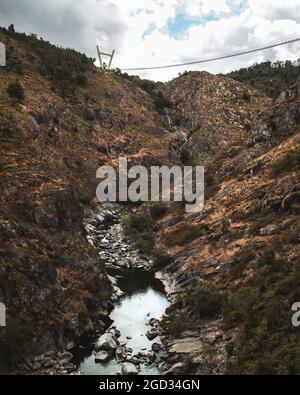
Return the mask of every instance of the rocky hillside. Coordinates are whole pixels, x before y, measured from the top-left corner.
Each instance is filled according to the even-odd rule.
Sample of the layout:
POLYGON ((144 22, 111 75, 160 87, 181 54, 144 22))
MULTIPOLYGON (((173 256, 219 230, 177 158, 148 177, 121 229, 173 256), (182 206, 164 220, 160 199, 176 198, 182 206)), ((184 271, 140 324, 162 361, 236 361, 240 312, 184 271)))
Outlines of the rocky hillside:
POLYGON ((160 89, 164 96, 173 103, 173 116, 176 124, 190 137, 182 152, 182 160, 192 159, 196 162, 208 166, 211 170, 218 167, 228 155, 235 155, 237 151, 241 149, 243 144, 245 133, 250 130, 253 120, 258 113, 267 107, 270 102, 265 96, 257 91, 231 79, 219 76, 214 76, 206 72, 189 72, 167 83, 160 89))
POLYGON ((147 164, 160 164, 172 157, 171 143, 174 135, 164 127, 164 120, 156 111, 151 96, 133 84, 112 73, 99 71, 88 58, 71 50, 63 50, 37 38, 1 29, 0 41, 6 44, 8 60, 7 67, 0 69, 0 143, 1 147, 0 170, 1 174, 0 223, 1 252, 0 257, 0 299, 7 307, 8 330, 1 328, 0 351, 1 367, 8 367, 17 357, 49 349, 64 349, 69 342, 84 334, 93 332, 101 309, 107 311, 111 288, 104 267, 95 251, 87 241, 82 222, 84 207, 93 203, 97 182, 95 177, 97 168, 106 163, 115 164, 118 157, 125 154, 132 163, 147 164))
POLYGON ((281 62, 280 61, 273 63, 269 61, 261 63, 245 68, 228 73, 226 77, 232 78, 251 86, 263 92, 270 97, 277 100, 277 98, 283 90, 288 89, 292 85, 296 83, 299 77, 300 69, 300 58, 298 61, 292 62, 291 61, 281 62))
MULTIPOLYGON (((299 288, 300 252, 299 246, 300 160, 300 94, 299 85, 295 85, 281 94, 276 103, 268 106, 268 100, 262 98, 260 105, 256 105, 256 117, 252 107, 259 100, 254 92, 249 92, 248 110, 242 99, 239 112, 236 106, 219 108, 219 116, 211 120, 211 128, 206 125, 211 109, 222 101, 205 102, 201 110, 201 96, 195 93, 196 99, 185 101, 181 98, 187 96, 183 87, 179 98, 172 94, 174 106, 184 113, 181 123, 185 125, 199 120, 197 132, 193 134, 188 144, 194 163, 205 163, 208 173, 215 164, 213 158, 216 153, 217 146, 223 146, 223 138, 227 135, 227 143, 230 147, 229 133, 238 133, 240 139, 238 149, 221 150, 222 160, 218 165, 218 170, 206 191, 206 201, 204 211, 200 214, 187 215, 183 212, 174 214, 168 212, 157 224, 157 242, 168 246, 173 253, 174 263, 168 266, 164 273, 177 291, 176 301, 163 322, 167 335, 165 340, 178 371, 193 373, 300 374, 300 365, 297 351, 300 345, 298 329, 291 326, 291 305, 300 300, 299 288), (224 135, 217 129, 217 141, 212 136, 218 123, 226 119, 226 111, 238 115, 236 123, 227 123, 224 135), (194 116, 189 121, 187 108, 192 109, 194 116), (247 128, 243 128, 243 119, 247 119, 247 128), (264 110, 257 115, 259 109, 264 110)), ((186 82, 196 80, 196 73, 167 84, 167 92, 171 95, 175 86, 185 87, 186 82)), ((212 94, 220 94, 220 83, 213 88, 212 94)), ((228 84, 242 89, 242 85, 227 80, 228 84)), ((199 81, 207 80, 209 76, 199 74, 199 81)), ((217 79, 224 87, 226 81, 217 79)))
POLYGON ((299 335, 290 323, 292 304, 300 300, 299 288, 300 258, 299 240, 300 166, 300 141, 299 86, 295 85, 282 93, 276 102, 252 88, 232 79, 203 72, 190 72, 162 85, 130 78, 119 73, 95 69, 92 59, 69 49, 58 48, 36 37, 17 33, 12 29, 0 29, 0 42, 7 44, 8 66, 0 69, 0 180, 2 193, 0 199, 0 299, 7 307, 8 329, 0 328, 0 370, 9 369, 18 357, 50 350, 66 350, 79 338, 96 332, 110 309, 111 285, 100 257, 87 239, 83 226, 84 208, 95 205, 96 169, 103 164, 117 165, 118 158, 125 155, 132 164, 154 165, 178 163, 178 137, 163 115, 163 106, 169 105, 168 114, 181 136, 188 135, 188 140, 180 150, 181 162, 206 166, 206 198, 204 211, 198 214, 186 214, 180 204, 142 206, 142 217, 130 217, 130 222, 135 224, 136 248, 155 251, 160 261, 161 276, 170 290, 174 302, 163 319, 164 340, 173 365, 168 373, 300 373, 299 350, 299 335))

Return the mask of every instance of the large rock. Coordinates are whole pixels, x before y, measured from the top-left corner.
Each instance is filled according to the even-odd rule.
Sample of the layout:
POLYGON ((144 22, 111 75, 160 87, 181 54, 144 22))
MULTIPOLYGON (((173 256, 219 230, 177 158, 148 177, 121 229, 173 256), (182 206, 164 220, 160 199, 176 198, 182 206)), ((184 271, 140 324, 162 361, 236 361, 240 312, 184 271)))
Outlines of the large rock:
POLYGON ((109 355, 107 351, 101 350, 103 351, 99 351, 95 356, 95 363, 100 363, 105 362, 109 359, 109 355))
POLYGON ((128 362, 124 363, 123 362, 122 369, 122 374, 125 375, 135 375, 137 374, 137 370, 136 366, 132 363, 128 362))
POLYGON ((168 370, 163 374, 168 375, 177 375, 183 372, 182 371, 182 370, 184 366, 184 364, 180 362, 178 362, 171 366, 169 370, 168 370))
POLYGON ((118 343, 111 333, 107 332, 99 338, 95 346, 95 349, 98 353, 98 351, 103 350, 109 352, 115 352, 118 346, 118 343))
POLYGON ((154 328, 152 328, 148 331, 147 331, 146 335, 147 337, 150 341, 156 338, 159 334, 159 333, 158 329, 154 328))

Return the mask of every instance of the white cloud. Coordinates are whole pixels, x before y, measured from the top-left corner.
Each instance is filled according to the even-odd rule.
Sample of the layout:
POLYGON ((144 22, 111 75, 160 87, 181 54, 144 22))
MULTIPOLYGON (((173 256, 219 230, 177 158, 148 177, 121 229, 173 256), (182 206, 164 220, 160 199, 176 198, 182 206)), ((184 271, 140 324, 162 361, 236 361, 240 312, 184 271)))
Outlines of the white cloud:
MULTIPOLYGON (((142 0, 83 0, 29 0, 25 2, 21 0, 0 0, 0 25, 15 23, 17 29, 21 31, 34 32, 53 42, 72 47, 85 52, 92 56, 96 56, 95 46, 98 42, 104 50, 116 49, 116 56, 114 66, 122 68, 126 67, 155 66, 163 64, 176 63, 188 60, 200 59, 262 45, 266 42, 300 31, 300 0, 249 0, 246 8, 244 0, 142 0), (168 25, 180 12, 195 20, 213 15, 218 18, 200 25, 192 26, 180 37, 175 39, 169 35, 168 25)), ((213 72, 225 72, 266 60, 290 59, 294 60, 299 58, 300 44, 296 43, 262 52, 231 59, 189 67, 185 69, 203 69, 213 72)), ((141 76, 158 80, 171 79, 186 68, 176 68, 155 71, 141 72, 141 76)))

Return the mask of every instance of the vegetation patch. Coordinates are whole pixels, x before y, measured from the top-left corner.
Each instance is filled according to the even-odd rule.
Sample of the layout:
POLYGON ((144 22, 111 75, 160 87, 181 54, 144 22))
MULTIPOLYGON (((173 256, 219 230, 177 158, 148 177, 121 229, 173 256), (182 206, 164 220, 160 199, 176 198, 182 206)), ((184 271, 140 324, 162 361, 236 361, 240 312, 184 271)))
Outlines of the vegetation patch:
POLYGON ((265 93, 269 96, 275 99, 279 96, 281 92, 297 82, 300 71, 300 65, 295 65, 290 61, 273 63, 269 61, 258 64, 256 64, 250 67, 231 72, 227 76, 229 77, 245 83, 265 93))
MULTIPOLYGON (((27 35, 24 33, 16 33, 12 24, 9 29, 0 28, 0 31, 14 39, 23 42, 28 52, 35 56, 35 59, 39 60, 42 74, 47 77, 63 96, 68 96, 73 94, 76 87, 81 87, 86 86, 88 81, 86 72, 93 70, 93 63, 94 59, 89 58, 85 55, 78 52, 73 49, 58 47, 38 37, 34 34, 27 35)), ((8 54, 8 60, 12 59, 15 63, 14 57, 16 56, 8 54)))
POLYGON ((248 263, 256 259, 256 254, 253 248, 249 249, 244 249, 239 252, 235 257, 230 267, 230 274, 235 277, 241 277, 248 263))
POLYGON ((173 312, 172 315, 168 316, 169 317, 164 316, 160 323, 161 326, 164 331, 169 334, 175 337, 179 336, 183 331, 186 327, 186 318, 184 314, 180 312, 178 313, 173 312))
POLYGON ((198 315, 202 318, 211 318, 219 314, 221 310, 222 305, 222 301, 220 293, 218 287, 214 284, 207 281, 203 281, 198 283, 196 287, 189 291, 184 297, 184 301, 192 311, 193 313, 198 315))
POLYGON ((119 69, 115 69, 115 73, 124 79, 128 80, 132 82, 145 91, 150 95, 153 101, 154 105, 156 109, 159 113, 162 113, 165 108, 170 108, 172 107, 172 103, 167 99, 163 96, 163 95, 158 89, 161 83, 152 81, 150 80, 142 79, 139 77, 135 75, 135 76, 130 75, 126 73, 122 73, 119 69))
POLYGON ((126 236, 132 240, 135 247, 141 252, 146 254, 150 254, 156 261, 157 267, 164 267, 170 263, 171 263, 171 258, 167 251, 162 247, 156 248, 153 228, 153 224, 151 216, 147 213, 130 213, 123 216, 122 221, 123 228, 126 236))
POLYGON ((157 220, 160 219, 166 215, 169 209, 167 204, 161 202, 152 205, 149 210, 150 215, 153 220, 157 220))
POLYGON ((144 253, 151 253, 154 248, 154 240, 153 227, 152 222, 150 218, 147 214, 137 213, 130 213, 123 216, 122 220, 123 228, 125 232, 126 236, 127 236, 134 241, 134 246, 139 250, 144 253))
POLYGON ((22 103, 24 100, 25 99, 24 90, 22 86, 19 82, 15 82, 8 85, 7 92, 11 98, 15 100, 20 103, 22 103))
POLYGON ((297 149, 289 153, 281 159, 273 166, 272 173, 273 176, 277 176, 283 173, 286 173, 290 171, 295 171, 300 169, 300 148, 297 149))
POLYGON ((240 374, 300 374, 300 364, 299 351, 300 343, 299 330, 291 325, 291 307, 294 302, 300 300, 299 282, 300 278, 300 258, 292 263, 277 261, 273 260, 272 265, 267 266, 256 272, 253 278, 241 287, 232 289, 223 310, 223 316, 227 327, 234 327, 238 324, 242 329, 242 333, 236 353, 237 362, 229 367, 229 373, 240 374))
POLYGON ((175 229, 170 231, 164 235, 164 241, 166 246, 171 247, 177 245, 182 246, 186 244, 191 242, 199 237, 203 234, 204 229, 202 225, 193 224, 189 224, 185 222, 181 222, 181 223, 177 225, 175 229))

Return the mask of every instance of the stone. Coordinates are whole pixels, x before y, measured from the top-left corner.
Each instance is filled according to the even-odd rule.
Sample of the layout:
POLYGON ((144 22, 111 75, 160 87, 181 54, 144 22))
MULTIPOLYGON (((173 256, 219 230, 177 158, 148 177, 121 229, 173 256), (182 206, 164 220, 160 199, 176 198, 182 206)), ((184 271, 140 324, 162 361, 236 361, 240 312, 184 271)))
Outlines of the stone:
POLYGON ((119 338, 121 336, 121 332, 117 329, 114 327, 112 328, 110 328, 109 331, 113 336, 115 338, 119 338))
POLYGON ((277 233, 278 233, 278 227, 274 225, 270 225, 268 226, 260 229, 260 235, 263 236, 268 236, 273 235, 277 233))
POLYGON ((66 352, 58 353, 58 356, 61 361, 65 361, 70 362, 73 358, 73 354, 68 351, 64 351, 66 352))
POLYGON ((55 358, 55 352, 53 351, 49 351, 45 353, 45 357, 51 358, 55 358))
POLYGON ((146 356, 146 360, 149 364, 153 363, 156 358, 156 355, 154 351, 149 352, 146 356))
POLYGON ((42 363, 43 367, 48 368, 53 367, 55 362, 52 358, 48 357, 46 357, 44 358, 42 363))
POLYGON ((161 348, 161 344, 154 342, 156 343, 153 343, 151 347, 152 349, 152 351, 157 352, 159 352, 161 348))
POLYGON ((184 366, 184 364, 180 362, 179 362, 177 363, 176 363, 169 368, 170 369, 165 372, 165 375, 175 375, 181 373, 182 369, 184 366))
POLYGON ((113 352, 117 349, 118 345, 118 343, 111 333, 107 332, 99 338, 95 346, 95 351, 98 351, 103 350, 109 352, 113 352))
POLYGON ((188 339, 184 339, 183 341, 179 341, 171 346, 169 350, 170 353, 179 353, 188 354, 193 352, 200 351, 203 349, 203 343, 201 340, 197 340, 192 338, 188 339))
POLYGON ((154 328, 152 328, 148 331, 147 331, 146 335, 149 340, 154 340, 159 334, 158 330, 154 328))
POLYGON ((103 350, 101 351, 99 351, 95 356, 95 363, 99 363, 106 362, 109 358, 109 353, 103 350))
POLYGON ((41 364, 38 362, 34 362, 33 366, 33 370, 36 371, 41 369, 41 364))
POLYGON ((122 374, 125 375, 136 375, 137 373, 137 368, 134 364, 129 362, 124 362, 122 366, 122 374))

